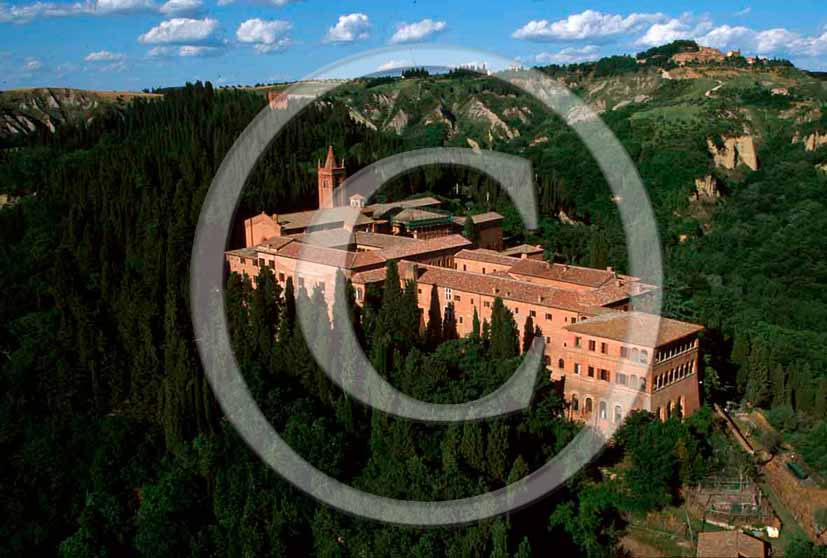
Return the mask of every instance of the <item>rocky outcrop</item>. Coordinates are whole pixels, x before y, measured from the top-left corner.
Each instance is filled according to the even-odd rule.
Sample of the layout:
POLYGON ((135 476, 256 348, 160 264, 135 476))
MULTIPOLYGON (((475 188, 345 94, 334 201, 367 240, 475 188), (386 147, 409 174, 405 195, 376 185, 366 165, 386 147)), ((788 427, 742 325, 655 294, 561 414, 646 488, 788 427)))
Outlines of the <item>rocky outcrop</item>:
POLYGON ((718 187, 717 179, 711 175, 706 175, 704 178, 695 178, 695 185, 696 191, 689 199, 693 201, 714 201, 722 196, 718 187))
POLYGON ((466 107, 464 111, 465 116, 474 120, 486 122, 489 124, 489 136, 497 136, 506 138, 510 140, 520 136, 519 130, 510 128, 501 118, 478 99, 474 98, 466 107))
POLYGON ((409 117, 407 113, 400 109, 396 113, 390 121, 385 124, 385 128, 394 130, 398 134, 407 126, 409 121, 409 117))
POLYGON ((823 145, 827 145, 827 133, 823 134, 819 132, 815 132, 803 138, 804 146, 806 151, 814 151, 823 145))
POLYGON ((109 111, 117 111, 125 106, 135 97, 153 98, 162 96, 154 94, 122 92, 118 93, 99 92, 62 88, 38 88, 34 89, 0 92, 0 137, 9 137, 28 134, 40 128, 52 132, 65 123, 82 123, 109 111))
POLYGON ((372 130, 376 130, 377 128, 375 124, 368 119, 358 111, 350 107, 349 113, 350 117, 353 121, 358 123, 372 130))
POLYGON ((759 165, 755 145, 752 136, 723 137, 723 146, 719 147, 711 139, 707 139, 708 148, 710 153, 713 156, 716 167, 723 168, 729 170, 734 170, 739 164, 743 164, 754 171, 758 171, 759 165))

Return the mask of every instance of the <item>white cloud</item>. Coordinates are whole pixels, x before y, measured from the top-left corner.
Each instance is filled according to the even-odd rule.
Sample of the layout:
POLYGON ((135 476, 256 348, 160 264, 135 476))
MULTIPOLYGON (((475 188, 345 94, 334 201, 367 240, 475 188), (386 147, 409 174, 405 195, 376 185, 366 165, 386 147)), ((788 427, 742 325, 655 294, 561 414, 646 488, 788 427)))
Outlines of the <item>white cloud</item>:
POLYGON ((595 45, 587 45, 581 48, 577 48, 573 47, 565 48, 555 53, 543 52, 538 54, 534 57, 535 61, 542 63, 568 64, 595 60, 600 58, 599 48, 595 45))
POLYGON ((72 3, 43 2, 39 1, 28 4, 14 5, 0 4, 0 22, 26 23, 39 18, 68 17, 82 15, 108 15, 150 12, 157 9, 152 0, 85 0, 72 3))
POLYGON ((178 50, 178 56, 183 57, 203 57, 218 56, 223 53, 223 49, 218 47, 191 45, 183 45, 178 50))
POLYGON ((433 21, 429 17, 418 22, 412 23, 401 23, 392 37, 389 42, 393 44, 416 42, 422 41, 445 30, 446 28, 446 22, 442 21, 433 21))
POLYGON ((151 11, 156 8, 154 4, 151 0, 97 0, 94 10, 101 14, 129 13, 151 11))
MULTIPOLYGON (((248 0, 249 3, 269 5, 279 7, 283 7, 289 4, 301 2, 303 0, 248 0)), ((217 0, 216 3, 217 6, 225 6, 230 5, 235 3, 235 0, 217 0)))
POLYGON ((225 52, 224 48, 212 46, 198 45, 183 45, 175 47, 169 46, 158 46, 154 47, 147 52, 147 58, 155 59, 170 58, 177 56, 180 57, 200 57, 219 56, 225 52))
POLYGON ((197 15, 203 12, 204 9, 202 0, 169 0, 161 6, 159 10, 162 14, 169 16, 190 16, 197 15))
POLYGON ((23 67, 27 71, 33 72, 42 69, 43 65, 41 61, 35 58, 28 58, 26 62, 23 67))
POLYGON ((100 65, 97 69, 102 72, 124 72, 127 68, 126 64, 122 61, 112 63, 101 66, 100 65))
POLYGON ((146 44, 199 44, 215 42, 218 28, 218 20, 210 18, 199 19, 183 18, 175 18, 162 22, 139 37, 139 42, 146 44))
POLYGON ((240 24, 236 32, 236 36, 239 41, 243 43, 253 44, 255 49, 260 53, 276 52, 285 50, 292 42, 286 33, 292 28, 290 22, 281 20, 263 20, 258 18, 254 18, 245 21, 240 24))
POLYGON ((147 53, 147 58, 165 58, 170 57, 174 54, 175 50, 173 47, 158 46, 150 49, 147 53))
POLYGON ((747 15, 752 12, 751 11, 752 8, 749 6, 747 6, 742 9, 738 11, 734 14, 736 17, 742 17, 747 15))
POLYGON ((592 10, 586 10, 578 14, 571 14, 567 18, 551 22, 547 20, 534 20, 530 21, 511 35, 515 38, 536 41, 566 41, 603 38, 639 30, 646 25, 663 21, 668 18, 663 14, 657 13, 633 13, 625 17, 617 14, 607 14, 592 10))
POLYGON ((85 61, 90 62, 111 62, 120 61, 125 59, 125 55, 120 53, 115 53, 104 50, 99 51, 91 52, 84 58, 85 61))
POLYGON ((399 60, 389 60, 376 68, 376 71, 385 71, 400 68, 405 68, 411 66, 411 62, 407 61, 399 60))
POLYGON ((329 28, 323 40, 325 42, 337 43, 352 42, 369 38, 370 22, 368 16, 363 13, 353 13, 340 16, 336 25, 329 28))
POLYGON ((827 32, 819 36, 803 36, 798 33, 782 28, 776 28, 758 31, 742 26, 720 25, 694 38, 701 44, 723 49, 728 48, 735 48, 762 55, 819 56, 827 54, 827 32))
POLYGON ((713 28, 712 22, 705 18, 699 20, 686 13, 680 18, 674 18, 661 22, 653 24, 648 28, 644 35, 637 39, 636 44, 648 46, 660 46, 679 39, 689 39, 697 37, 713 28))

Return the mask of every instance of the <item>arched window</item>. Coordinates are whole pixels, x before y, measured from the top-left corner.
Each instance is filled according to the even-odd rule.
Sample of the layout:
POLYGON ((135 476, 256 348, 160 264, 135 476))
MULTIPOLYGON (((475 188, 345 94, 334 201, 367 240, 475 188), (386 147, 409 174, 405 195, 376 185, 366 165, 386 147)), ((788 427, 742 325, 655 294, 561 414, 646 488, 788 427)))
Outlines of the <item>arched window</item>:
POLYGON ((574 412, 579 411, 579 401, 576 394, 573 394, 571 398, 571 407, 574 412))
POLYGON ((640 355, 640 361, 643 365, 648 363, 648 351, 644 350, 641 350, 640 355))
POLYGON ((639 352, 637 348, 633 348, 631 351, 632 360, 636 362, 639 360, 639 352))
POLYGON ((564 369, 565 365, 564 358, 563 360, 562 358, 558 360, 558 368, 563 369, 564 369))
POLYGON ((622 409, 620 405, 616 405, 614 408, 614 422, 619 424, 622 420, 622 409))
POLYGON ((593 405, 592 400, 589 396, 585 400, 584 411, 586 414, 591 413, 593 409, 593 405))
POLYGON ((631 375, 630 378, 629 386, 635 389, 639 389, 639 385, 638 378, 636 375, 631 375))
POLYGON ((599 415, 600 419, 607 419, 607 405, 605 401, 600 401, 599 404, 599 415))

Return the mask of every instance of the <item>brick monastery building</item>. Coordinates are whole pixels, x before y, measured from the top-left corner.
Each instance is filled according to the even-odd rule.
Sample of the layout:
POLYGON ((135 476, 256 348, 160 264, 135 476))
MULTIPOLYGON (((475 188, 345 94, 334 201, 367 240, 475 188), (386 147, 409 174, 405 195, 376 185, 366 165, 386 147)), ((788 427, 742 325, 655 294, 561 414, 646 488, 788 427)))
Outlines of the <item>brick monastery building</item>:
POLYGON ((597 269, 543 261, 543 247, 526 245, 503 248, 502 216, 494 212, 471 216, 477 241, 473 243, 461 235, 467 217, 456 217, 439 208, 440 201, 431 197, 368 205, 362 195, 346 196, 344 163, 337 163, 331 146, 324 166, 318 165, 318 210, 284 214, 261 214, 245 220, 245 248, 225 252, 230 272, 248 275, 254 283, 260 267, 269 267, 283 288, 288 278, 309 293, 319 286, 330 304, 333 300, 337 270, 353 283, 358 304, 363 304, 367 286, 384 284, 387 262, 397 261, 402 284, 410 280, 417 282, 423 329, 426 324, 432 289, 436 289, 442 309, 454 312, 459 335, 470 335, 475 309, 481 321, 490 319, 494 298, 501 298, 522 331, 529 315, 545 336, 545 362, 554 380, 560 380, 570 415, 600 428, 620 422, 631 409, 645 409, 664 419, 679 409, 687 416, 699 408, 699 326, 630 310, 632 302, 650 295, 656 288, 633 277, 615 273, 611 268, 597 269))

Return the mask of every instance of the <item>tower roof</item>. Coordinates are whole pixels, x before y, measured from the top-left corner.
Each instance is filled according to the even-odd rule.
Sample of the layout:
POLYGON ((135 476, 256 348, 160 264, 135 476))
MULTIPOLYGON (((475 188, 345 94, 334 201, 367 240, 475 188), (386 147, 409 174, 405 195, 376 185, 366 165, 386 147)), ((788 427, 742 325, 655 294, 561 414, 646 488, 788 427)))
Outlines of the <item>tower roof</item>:
POLYGON ((325 166, 326 169, 332 169, 336 167, 336 163, 333 148, 330 144, 329 147, 326 159, 325 166))

